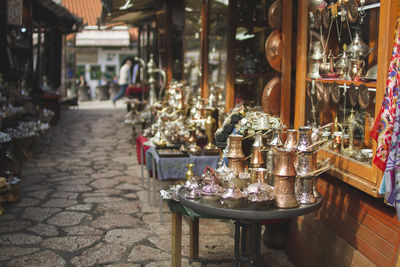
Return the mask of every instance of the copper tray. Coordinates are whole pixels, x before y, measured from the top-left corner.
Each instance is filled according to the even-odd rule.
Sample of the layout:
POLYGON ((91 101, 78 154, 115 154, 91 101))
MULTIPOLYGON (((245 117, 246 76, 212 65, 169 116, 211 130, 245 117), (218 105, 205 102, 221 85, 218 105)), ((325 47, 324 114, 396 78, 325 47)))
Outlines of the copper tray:
POLYGON ((358 102, 361 108, 366 109, 369 105, 370 101, 370 97, 369 93, 368 88, 365 84, 360 84, 359 89, 358 98, 358 102))
POLYGON ((263 111, 268 114, 273 114, 271 115, 279 116, 280 114, 281 92, 281 84, 280 77, 276 76, 270 80, 266 85, 264 88, 262 96, 262 103, 263 111))
POLYGON ((349 0, 347 4, 347 17, 350 23, 355 23, 357 21, 358 17, 358 8, 357 4, 355 0, 349 0))
POLYGON ((265 45, 265 51, 266 57, 269 63, 273 69, 279 72, 281 71, 282 46, 281 37, 281 31, 278 29, 271 32, 271 33, 266 40, 265 45))
POLYGON ((269 8, 268 11, 268 23, 272 30, 273 29, 280 28, 281 26, 281 20, 282 7, 281 0, 275 0, 269 8))
POLYGON ((358 92, 354 84, 352 82, 349 87, 349 98, 351 106, 354 107, 357 105, 358 99, 358 92))

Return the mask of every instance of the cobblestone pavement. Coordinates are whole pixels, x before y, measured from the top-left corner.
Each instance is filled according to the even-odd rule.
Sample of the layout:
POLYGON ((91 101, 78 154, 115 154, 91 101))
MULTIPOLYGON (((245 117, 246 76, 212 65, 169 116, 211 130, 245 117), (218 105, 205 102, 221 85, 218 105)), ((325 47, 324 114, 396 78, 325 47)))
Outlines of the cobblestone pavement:
MULTIPOLYGON (((0 218, 0 266, 116 266, 120 267, 131 266, 171 266, 171 217, 166 206, 164 208, 164 221, 160 225, 158 209, 147 203, 147 190, 140 185, 140 167, 137 163, 134 146, 130 143, 131 130, 123 124, 123 117, 126 112, 122 103, 115 108, 108 102, 83 102, 78 109, 62 110, 62 118, 58 125, 52 128, 49 138, 40 140, 35 151, 34 159, 23 163, 21 195, 21 203, 5 205, 6 211, 0 218)), ((233 222, 200 219, 200 256, 209 259, 228 259, 233 257, 233 222)), ((270 266, 291 266, 284 253, 262 248, 270 266)), ((184 219, 182 245, 182 266, 190 266, 188 259, 189 249, 189 225, 184 219)), ((195 261, 191 266, 232 266, 232 262, 220 264, 203 264, 195 261)))

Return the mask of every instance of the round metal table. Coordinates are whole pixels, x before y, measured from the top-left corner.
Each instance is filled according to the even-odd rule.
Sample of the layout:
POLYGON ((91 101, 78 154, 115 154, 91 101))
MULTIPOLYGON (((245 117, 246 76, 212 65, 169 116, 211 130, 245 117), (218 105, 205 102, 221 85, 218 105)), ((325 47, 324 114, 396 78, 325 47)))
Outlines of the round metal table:
POLYGON ((185 197, 186 193, 186 188, 181 188, 178 195, 180 203, 185 206, 202 215, 213 216, 223 219, 232 219, 235 223, 235 233, 234 266, 239 266, 239 262, 247 262, 251 266, 256 266, 260 264, 261 232, 261 222, 265 220, 282 219, 295 217, 307 214, 317 210, 322 206, 322 199, 320 196, 314 204, 301 204, 298 208, 284 209, 275 207, 272 201, 267 203, 259 204, 252 203, 245 199, 228 203, 222 200, 214 201, 203 199, 190 199, 185 197))

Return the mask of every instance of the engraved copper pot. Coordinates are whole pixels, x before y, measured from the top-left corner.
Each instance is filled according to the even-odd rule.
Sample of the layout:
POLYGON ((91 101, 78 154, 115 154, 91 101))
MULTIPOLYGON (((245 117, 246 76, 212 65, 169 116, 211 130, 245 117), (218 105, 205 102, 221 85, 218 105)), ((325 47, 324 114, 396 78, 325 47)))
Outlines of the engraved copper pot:
POLYGON ((274 130, 272 137, 269 143, 269 146, 274 147, 279 147, 283 146, 282 136, 282 132, 280 128, 278 128, 274 130))
POLYGON ((306 151, 311 151, 311 148, 308 147, 312 144, 311 143, 310 135, 311 127, 309 126, 302 126, 304 127, 299 127, 299 138, 298 143, 296 147, 297 150, 301 152, 306 151))
POLYGON ((243 137, 242 135, 238 135, 232 134, 228 136, 228 150, 227 157, 230 158, 239 158, 241 159, 245 157, 242 150, 242 143, 243 137))
POLYGON ((250 162, 250 168, 256 168, 263 167, 265 163, 263 155, 261 149, 261 147, 255 146, 253 146, 252 156, 250 162))
POLYGON ((313 190, 313 186, 315 178, 314 176, 306 176, 301 178, 300 179, 300 188, 299 203, 304 204, 311 204, 316 202, 316 198, 314 195, 313 190))
POLYGON ((295 186, 296 172, 294 167, 293 156, 293 149, 279 148, 278 147, 277 151, 279 159, 278 163, 274 170, 275 182, 275 189, 274 193, 275 197, 275 203, 277 207, 282 208, 294 208, 299 205, 296 198, 295 191, 295 186))
POLYGON ((243 173, 245 171, 244 166, 243 158, 229 158, 228 161, 228 166, 234 174, 238 175, 239 173, 243 173))
POLYGON ((291 149, 295 149, 297 145, 297 130, 295 129, 290 129, 288 130, 287 131, 287 137, 285 142, 283 146, 285 148, 291 149))
POLYGON ((266 157, 266 163, 267 175, 266 179, 268 184, 272 186, 274 186, 274 177, 273 172, 275 167, 274 158, 274 154, 272 150, 268 150, 266 157))
POLYGON ((300 153, 297 158, 297 165, 296 172, 298 176, 303 176, 317 169, 317 168, 313 161, 313 152, 309 152, 305 151, 305 152, 300 153))

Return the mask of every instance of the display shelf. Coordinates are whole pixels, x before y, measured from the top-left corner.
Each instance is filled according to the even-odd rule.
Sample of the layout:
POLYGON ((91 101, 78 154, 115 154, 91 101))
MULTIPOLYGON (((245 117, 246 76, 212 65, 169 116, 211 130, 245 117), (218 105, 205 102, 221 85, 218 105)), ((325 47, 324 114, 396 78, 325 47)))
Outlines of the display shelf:
MULTIPOLYGON (((335 82, 339 85, 342 85, 347 84, 345 85, 353 84, 356 86, 358 86, 362 84, 366 85, 369 88, 376 88, 376 81, 364 81, 346 80, 337 79, 327 78, 318 78, 320 79, 315 79, 316 82, 328 83, 332 83, 335 82)), ((311 78, 306 78, 307 83, 308 82, 311 82, 311 78)))

